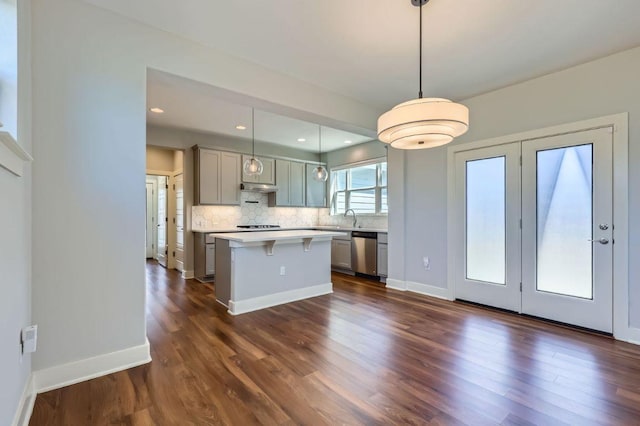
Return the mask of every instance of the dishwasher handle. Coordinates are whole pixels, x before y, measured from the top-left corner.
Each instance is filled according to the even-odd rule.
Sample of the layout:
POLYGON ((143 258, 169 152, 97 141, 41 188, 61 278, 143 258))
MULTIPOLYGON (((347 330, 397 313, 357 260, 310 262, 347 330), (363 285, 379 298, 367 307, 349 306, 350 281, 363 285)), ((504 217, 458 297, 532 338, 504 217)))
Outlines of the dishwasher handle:
POLYGON ((377 239, 377 232, 357 231, 352 231, 352 237, 366 238, 371 239, 377 239))

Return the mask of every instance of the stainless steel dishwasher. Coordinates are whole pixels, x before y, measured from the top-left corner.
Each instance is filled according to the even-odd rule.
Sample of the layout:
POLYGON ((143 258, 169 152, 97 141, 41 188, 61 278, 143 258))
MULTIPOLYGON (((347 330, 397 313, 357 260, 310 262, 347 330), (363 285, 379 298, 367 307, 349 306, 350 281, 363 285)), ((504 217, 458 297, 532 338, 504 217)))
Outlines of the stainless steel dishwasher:
POLYGON ((352 244, 351 248, 352 258, 352 268, 354 272, 375 276, 377 273, 377 232, 352 231, 352 244))

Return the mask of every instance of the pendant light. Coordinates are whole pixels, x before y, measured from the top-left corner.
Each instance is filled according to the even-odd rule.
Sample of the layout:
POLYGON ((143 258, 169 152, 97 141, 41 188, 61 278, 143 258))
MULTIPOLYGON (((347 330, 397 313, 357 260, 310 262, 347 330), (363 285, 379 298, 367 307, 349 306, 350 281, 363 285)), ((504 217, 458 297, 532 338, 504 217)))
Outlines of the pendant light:
POLYGON ((255 122, 254 111, 253 107, 251 111, 252 113, 252 155, 250 159, 245 161, 243 167, 243 171, 245 175, 252 176, 257 176, 262 174, 263 170, 263 165, 261 161, 255 157, 255 122))
POLYGON ((430 0, 411 0, 413 5, 419 7, 420 12, 419 25, 419 91, 418 98, 397 105, 379 117, 378 122, 378 137, 380 141, 391 144, 392 147, 400 149, 422 149, 440 146, 448 143, 468 130, 469 120, 469 111, 466 106, 441 98, 423 98, 422 87, 422 7, 430 0))
MULTIPOLYGON (((314 170, 313 175, 313 179, 320 182, 326 182, 328 178, 328 172, 326 168, 319 162, 317 167, 314 170)), ((319 158, 320 160, 321 152, 321 126, 319 126, 319 158)))

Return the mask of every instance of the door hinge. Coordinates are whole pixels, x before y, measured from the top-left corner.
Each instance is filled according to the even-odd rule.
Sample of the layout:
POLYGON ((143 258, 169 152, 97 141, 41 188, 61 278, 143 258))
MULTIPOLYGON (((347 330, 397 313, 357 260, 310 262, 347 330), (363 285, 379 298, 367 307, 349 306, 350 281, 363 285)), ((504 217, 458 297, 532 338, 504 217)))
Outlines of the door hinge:
POLYGON ((165 249, 165 255, 168 255, 168 249, 165 249))
POLYGON ((175 251, 172 252, 172 253, 172 254, 175 259, 176 255, 175 251))
POLYGON ((523 161, 522 156, 519 157, 519 163, 521 167, 523 163, 523 161))
POLYGON ((167 183, 165 186, 166 189, 169 189, 169 185, 167 183))
POLYGON ((168 222, 168 217, 165 217, 165 222, 168 222))
POLYGON ((519 228, 522 229, 522 219, 520 219, 519 222, 519 228))
POLYGON ((175 192, 176 188, 175 184, 173 184, 173 185, 173 189, 175 192))
POLYGON ((173 220, 173 224, 176 224, 176 220, 174 216, 173 220))
POLYGON ((522 292, 522 282, 520 282, 520 292, 522 292))

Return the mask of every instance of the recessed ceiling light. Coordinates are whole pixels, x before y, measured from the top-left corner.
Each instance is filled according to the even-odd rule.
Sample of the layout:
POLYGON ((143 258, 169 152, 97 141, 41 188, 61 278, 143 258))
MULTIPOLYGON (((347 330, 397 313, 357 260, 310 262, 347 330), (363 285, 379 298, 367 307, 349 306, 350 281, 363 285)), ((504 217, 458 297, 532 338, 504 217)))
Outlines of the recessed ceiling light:
POLYGON ((307 140, 304 138, 298 138, 297 141, 300 142, 304 142, 307 140))
POLYGON ((238 125, 234 127, 237 129, 240 130, 246 130, 246 126, 242 125, 238 125))
POLYGON ((149 109, 150 112, 158 114, 164 113, 164 110, 161 108, 157 107, 153 107, 149 109))
POLYGON ((346 144, 350 144, 353 142, 350 140, 345 140, 344 143, 346 144))

